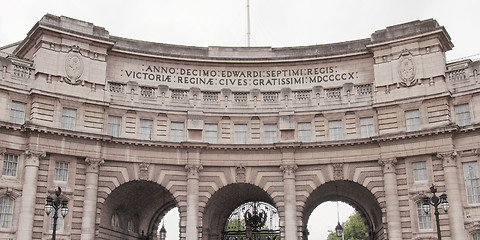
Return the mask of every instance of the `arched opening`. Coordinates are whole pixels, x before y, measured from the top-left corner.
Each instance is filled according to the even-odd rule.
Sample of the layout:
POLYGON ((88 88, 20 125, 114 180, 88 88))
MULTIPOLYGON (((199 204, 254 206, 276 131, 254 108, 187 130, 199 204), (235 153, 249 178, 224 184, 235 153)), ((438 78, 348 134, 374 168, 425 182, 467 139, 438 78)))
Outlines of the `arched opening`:
POLYGON ((157 232, 157 236, 160 236, 160 230, 161 232, 163 227, 166 236, 166 240, 176 240, 180 239, 179 224, 180 218, 179 209, 178 207, 174 207, 166 213, 164 217, 161 220, 158 225, 157 232))
POLYGON ((254 202, 262 202, 270 205, 276 209, 276 206, 269 194, 262 189, 254 185, 248 184, 231 184, 220 189, 211 197, 205 208, 203 215, 203 228, 202 239, 207 240, 218 240, 222 239, 222 235, 227 225, 229 218, 236 209, 247 203, 254 202))
POLYGON ((273 240, 280 239, 279 212, 275 207, 267 203, 254 201, 245 203, 236 208, 230 215, 228 219, 222 235, 222 240, 258 239, 273 240))
MULTIPOLYGON (((380 206, 375 196, 365 187, 357 183, 349 181, 332 181, 322 185, 313 191, 307 200, 303 212, 303 223, 304 239, 308 239, 308 229, 311 224, 316 224, 313 222, 309 222, 312 213, 316 207, 325 202, 332 201, 339 201, 344 202, 353 207, 356 211, 360 213, 366 227, 367 233, 366 239, 372 240, 383 239, 383 233, 382 214, 380 206)), ((331 219, 337 224, 337 217, 331 219)))
POLYGON ((153 182, 140 180, 128 182, 118 187, 111 192, 101 207, 101 212, 99 232, 99 239, 133 239, 137 240, 143 236, 151 237, 151 239, 157 239, 157 229, 162 219, 168 211, 177 206, 177 204, 172 194, 159 184, 153 182))

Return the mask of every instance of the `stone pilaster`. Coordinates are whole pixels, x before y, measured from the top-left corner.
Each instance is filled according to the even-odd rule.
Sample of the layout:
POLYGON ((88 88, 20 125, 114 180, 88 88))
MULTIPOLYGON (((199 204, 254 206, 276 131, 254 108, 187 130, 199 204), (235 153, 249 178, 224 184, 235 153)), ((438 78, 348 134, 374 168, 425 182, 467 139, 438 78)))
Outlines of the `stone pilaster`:
POLYGON ((95 226, 97 202, 98 183, 99 175, 99 169, 100 165, 104 163, 104 160, 100 158, 86 158, 85 161, 87 163, 86 174, 85 187, 83 209, 82 225, 81 232, 82 232, 81 237, 82 240, 91 240, 95 239, 95 226))
POLYGON ((199 239, 197 226, 198 228, 199 194, 199 177, 198 173, 202 168, 202 166, 198 164, 189 164, 185 166, 187 171, 187 208, 186 231, 186 240, 197 240, 199 239))
POLYGON ((284 193, 285 209, 285 239, 298 239, 297 233, 297 229, 296 198, 295 177, 295 173, 297 166, 293 164, 288 165, 282 165, 281 168, 283 171, 284 193))
POLYGON ((453 240, 468 240, 467 235, 465 229, 465 225, 463 213, 462 198, 460 187, 458 180, 457 163, 457 155, 455 151, 449 151, 451 152, 439 153, 438 152, 437 157, 443 160, 443 165, 445 177, 446 192, 450 208, 448 212, 449 226, 450 226, 451 234, 453 240))
POLYGON ((38 178, 39 162, 40 158, 45 158, 46 154, 45 152, 40 152, 28 150, 25 153, 25 167, 23 183, 22 190, 21 205, 19 217, 19 221, 17 235, 17 239, 32 239, 33 231, 33 227, 35 207, 35 201, 37 193, 37 184, 38 178))
POLYGON ((386 208, 386 215, 388 230, 387 228, 388 240, 402 240, 401 222, 399 200, 397 182, 397 177, 395 165, 397 161, 396 158, 390 158, 388 159, 382 159, 378 162, 383 165, 384 181, 384 185, 386 208))

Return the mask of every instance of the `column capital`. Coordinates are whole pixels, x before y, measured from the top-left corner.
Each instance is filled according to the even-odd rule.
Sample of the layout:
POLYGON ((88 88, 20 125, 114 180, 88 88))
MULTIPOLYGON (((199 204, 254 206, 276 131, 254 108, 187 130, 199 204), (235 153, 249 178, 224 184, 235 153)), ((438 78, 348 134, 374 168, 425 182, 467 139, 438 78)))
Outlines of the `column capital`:
POLYGON ((395 158, 382 158, 384 159, 380 159, 379 162, 383 167, 384 174, 385 173, 396 173, 396 167, 397 159, 395 158))
POLYGON ((85 157, 85 161, 88 165, 87 166, 87 172, 91 172, 93 171, 95 172, 99 170, 98 167, 104 163, 104 159, 102 158, 91 158, 87 157, 86 159, 85 157))
POLYGON ((198 178, 198 174, 203 168, 203 166, 198 164, 186 164, 185 167, 187 171, 187 177, 190 178, 198 178))
POLYGON ((28 166, 34 166, 38 167, 39 165, 39 159, 41 158, 45 158, 46 156, 46 152, 30 150, 26 150, 25 153, 26 158, 25 159, 25 165, 28 166))
POLYGON ((295 171, 297 170, 298 166, 295 164, 288 164, 286 165, 281 165, 280 167, 283 172, 284 179, 285 178, 295 178, 295 171))
POLYGON ((450 151, 438 153, 437 153, 436 157, 443 160, 443 167, 449 167, 456 166, 457 154, 458 153, 454 150, 450 151))

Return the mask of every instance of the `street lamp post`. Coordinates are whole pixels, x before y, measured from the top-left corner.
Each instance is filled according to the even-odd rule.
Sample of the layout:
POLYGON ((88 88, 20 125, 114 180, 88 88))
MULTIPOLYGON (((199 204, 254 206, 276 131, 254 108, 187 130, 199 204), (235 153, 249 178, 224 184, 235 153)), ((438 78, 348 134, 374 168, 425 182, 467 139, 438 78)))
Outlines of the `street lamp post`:
POLYGON ((54 200, 51 196, 47 196, 45 207, 45 211, 48 217, 53 210, 53 227, 52 240, 56 240, 56 233, 58 214, 58 210, 60 210, 60 214, 64 217, 68 214, 68 200, 60 198, 61 193, 62 191, 60 187, 54 192, 56 196, 54 200))
POLYGON ((161 229, 160 232, 160 240, 166 240, 166 234, 167 232, 164 226, 164 224, 163 224, 161 229))
POLYGON ((430 188, 431 193, 433 193, 433 195, 431 198, 427 197, 423 197, 423 210, 428 214, 430 210, 430 205, 434 206, 435 212, 434 212, 436 220, 437 230, 438 240, 441 240, 440 224, 439 217, 439 212, 438 207, 441 203, 443 211, 447 212, 449 208, 449 204, 447 200, 447 195, 444 193, 438 197, 436 194, 437 190, 433 184, 430 188))

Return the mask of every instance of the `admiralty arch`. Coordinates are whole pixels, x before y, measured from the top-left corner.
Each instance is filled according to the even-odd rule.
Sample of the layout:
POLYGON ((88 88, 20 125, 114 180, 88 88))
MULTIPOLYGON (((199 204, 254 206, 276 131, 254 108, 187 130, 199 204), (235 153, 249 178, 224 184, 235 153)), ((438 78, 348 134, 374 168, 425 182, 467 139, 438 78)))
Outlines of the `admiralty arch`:
POLYGON ((412 21, 378 30, 364 39, 321 45, 277 48, 265 47, 198 47, 174 45, 134 40, 110 35, 106 29, 84 21, 47 14, 27 34, 24 40, 0 48, 0 205, 0 239, 52 239, 52 216, 46 214, 46 199, 62 198, 69 212, 55 225, 57 239, 160 239, 157 230, 166 212, 178 207, 180 240, 228 240, 227 222, 233 211, 243 204, 253 203, 254 211, 241 215, 249 227, 250 216, 263 217, 264 211, 260 207, 267 204, 276 216, 277 233, 260 239, 307 240, 309 217, 316 207, 325 201, 343 201, 354 207, 361 215, 367 229, 366 240, 437 239, 437 226, 444 239, 463 240, 480 239, 480 181, 479 166, 480 144, 480 94, 479 61, 465 60, 446 62, 445 53, 454 47, 445 28, 433 19, 412 21), (449 212, 440 211, 438 226, 433 211, 423 212, 425 198, 433 197, 431 185, 448 196, 449 212))

